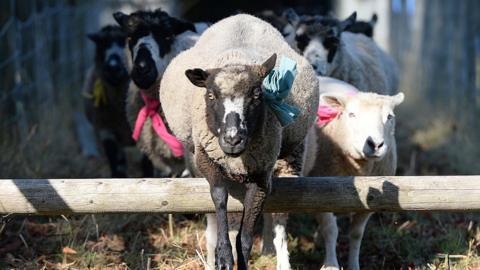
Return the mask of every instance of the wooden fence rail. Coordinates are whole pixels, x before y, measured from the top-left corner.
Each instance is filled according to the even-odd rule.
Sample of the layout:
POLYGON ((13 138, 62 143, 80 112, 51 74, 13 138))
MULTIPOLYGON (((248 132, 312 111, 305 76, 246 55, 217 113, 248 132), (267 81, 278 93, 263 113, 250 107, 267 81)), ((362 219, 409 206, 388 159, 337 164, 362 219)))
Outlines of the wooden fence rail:
MULTIPOLYGON (((176 179, 131 179, 8 179, 0 180, 0 214, 27 214, 48 215, 98 213, 122 213, 145 212, 168 213, 203 213, 215 211, 210 197, 208 184, 205 179, 186 178, 176 179)), ((480 211, 480 176, 405 176, 403 177, 325 177, 279 178, 273 180, 273 190, 266 204, 266 212, 301 212, 324 211, 342 212, 353 211, 480 211)), ((228 211, 241 211, 242 206, 238 198, 242 198, 241 189, 232 185, 231 190, 234 195, 228 199, 228 211)))

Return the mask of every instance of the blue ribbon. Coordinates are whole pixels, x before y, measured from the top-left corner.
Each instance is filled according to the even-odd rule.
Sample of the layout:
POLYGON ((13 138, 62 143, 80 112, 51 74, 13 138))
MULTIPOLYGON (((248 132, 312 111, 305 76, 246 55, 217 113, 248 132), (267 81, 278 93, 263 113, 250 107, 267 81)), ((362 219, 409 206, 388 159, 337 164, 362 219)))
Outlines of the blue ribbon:
POLYGON ((283 127, 288 125, 293 122, 300 112, 298 108, 289 105, 283 102, 283 101, 289 94, 297 72, 296 67, 296 62, 291 59, 283 56, 279 67, 272 70, 263 81, 262 86, 265 99, 267 103, 283 127))

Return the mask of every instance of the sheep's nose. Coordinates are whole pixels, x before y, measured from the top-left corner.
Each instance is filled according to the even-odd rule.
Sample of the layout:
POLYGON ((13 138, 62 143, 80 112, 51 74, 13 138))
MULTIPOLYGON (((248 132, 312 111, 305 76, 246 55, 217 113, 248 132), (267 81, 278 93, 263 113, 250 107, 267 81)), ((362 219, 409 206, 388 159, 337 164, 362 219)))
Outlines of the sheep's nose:
POLYGON ((139 72, 143 74, 143 73, 147 73, 149 69, 148 66, 147 62, 144 60, 142 60, 136 63, 136 67, 139 72))
POLYGON ((239 136, 225 136, 224 138, 225 142, 232 146, 234 146, 239 145, 242 141, 241 137, 239 136))
POLYGON ((378 151, 382 146, 383 148, 384 142, 385 141, 376 142, 370 137, 367 140, 367 144, 372 151, 378 151))

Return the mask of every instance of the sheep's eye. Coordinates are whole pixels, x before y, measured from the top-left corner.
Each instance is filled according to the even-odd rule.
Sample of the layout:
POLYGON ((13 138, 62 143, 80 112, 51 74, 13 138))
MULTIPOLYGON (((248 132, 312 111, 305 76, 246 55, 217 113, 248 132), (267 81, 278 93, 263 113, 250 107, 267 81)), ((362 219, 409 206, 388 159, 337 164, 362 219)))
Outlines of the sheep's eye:
POLYGON ((213 93, 209 92, 208 95, 208 99, 210 100, 214 100, 215 99, 215 95, 213 93))
POLYGON ((394 115, 392 114, 388 114, 387 119, 388 120, 392 120, 394 117, 394 115))
POLYGON ((354 113, 350 112, 348 115, 350 118, 354 118, 356 115, 354 113))
POLYGON ((253 94, 253 98, 256 99, 260 98, 261 93, 261 89, 258 87, 254 89, 253 94))

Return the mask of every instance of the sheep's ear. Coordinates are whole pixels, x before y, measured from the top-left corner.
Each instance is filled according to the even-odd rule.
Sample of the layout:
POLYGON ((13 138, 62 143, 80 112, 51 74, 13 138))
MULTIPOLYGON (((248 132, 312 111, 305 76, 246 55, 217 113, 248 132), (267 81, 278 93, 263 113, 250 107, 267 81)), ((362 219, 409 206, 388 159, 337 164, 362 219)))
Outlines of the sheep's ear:
POLYGON ((196 32, 196 29, 193 23, 181 20, 175 19, 174 18, 173 25, 173 33, 176 35, 178 35, 184 32, 189 31, 196 32))
POLYGON ((391 97, 392 98, 392 102, 394 106, 397 106, 401 104, 404 100, 405 95, 403 94, 405 93, 401 92, 397 94, 396 95, 391 97))
POLYGON ((288 8, 282 13, 282 17, 284 17, 291 25, 295 26, 299 24, 300 20, 300 18, 298 14, 297 14, 293 8, 288 8))
POLYGON ((87 37, 92 41, 96 43, 98 43, 101 39, 100 34, 96 33, 90 33, 86 35, 88 36, 87 37))
POLYGON ((275 66, 277 56, 276 53, 274 53, 262 64, 261 65, 261 76, 263 77, 267 76, 270 72, 275 66))
POLYGON ((330 94, 322 94, 320 98, 322 102, 340 111, 341 111, 345 108, 346 102, 346 97, 340 95, 330 94))
POLYGON ((113 16, 116 21, 122 28, 126 26, 126 22, 127 22, 129 16, 126 14, 120 11, 113 13, 113 16))
POLYGON ((189 69, 185 71, 185 74, 192 84, 198 87, 201 87, 206 88, 206 81, 209 75, 210 74, 206 71, 202 69, 197 68, 195 69, 189 69))
POLYGON ((344 20, 339 23, 339 32, 343 32, 346 29, 352 25, 356 22, 356 12, 353 12, 348 18, 344 20))
POLYGON ((371 21, 370 19, 370 24, 373 26, 377 23, 378 19, 378 17, 376 13, 375 12, 372 16, 371 21))
POLYGON ((143 23, 143 19, 137 16, 133 16, 127 15, 121 12, 117 12, 113 14, 113 15, 118 24, 120 25, 123 30, 129 34, 135 32, 139 25, 143 23))

